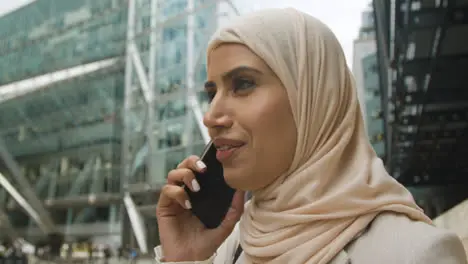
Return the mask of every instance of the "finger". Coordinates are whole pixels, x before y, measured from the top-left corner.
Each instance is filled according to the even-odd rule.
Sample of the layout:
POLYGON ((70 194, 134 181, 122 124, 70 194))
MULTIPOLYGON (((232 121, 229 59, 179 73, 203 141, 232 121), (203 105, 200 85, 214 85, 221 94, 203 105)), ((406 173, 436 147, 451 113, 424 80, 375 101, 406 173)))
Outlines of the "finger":
POLYGON ((178 169, 172 170, 168 173, 167 182, 168 184, 175 185, 181 185, 182 183, 194 192, 198 192, 200 190, 200 186, 196 179, 194 174, 193 171, 187 168, 182 168, 178 169))
POLYGON ((193 155, 191 156, 190 156, 181 162, 177 167, 178 169, 181 168, 188 168, 194 171, 201 173, 205 171, 206 169, 206 164, 204 164, 203 160, 202 162, 198 156, 193 155))
POLYGON ((182 187, 174 185, 167 184, 162 188, 160 197, 158 202, 158 206, 157 207, 161 208, 171 206, 174 202, 178 204, 182 207, 186 209, 191 209, 191 204, 189 198, 187 194, 182 187))
POLYGON ((237 222, 239 221, 243 213, 244 209, 244 205, 245 193, 242 191, 236 191, 233 198, 231 205, 224 219, 218 228, 214 229, 215 237, 214 239, 221 239, 218 242, 224 241, 225 237, 229 236, 237 222))

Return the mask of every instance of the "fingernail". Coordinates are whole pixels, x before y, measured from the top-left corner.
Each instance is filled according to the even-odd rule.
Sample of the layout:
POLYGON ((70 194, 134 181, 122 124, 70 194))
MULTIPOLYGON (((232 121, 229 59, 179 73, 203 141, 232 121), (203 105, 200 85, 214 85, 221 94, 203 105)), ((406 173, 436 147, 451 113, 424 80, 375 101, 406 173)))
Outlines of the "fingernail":
POLYGON ((192 185, 193 190, 196 192, 198 192, 200 190, 200 186, 196 179, 193 179, 191 183, 192 185))
POLYGON ((192 207, 192 206, 189 200, 186 200, 185 203, 185 205, 187 209, 191 209, 192 207))
POLYGON ((234 219, 236 215, 236 211, 235 209, 231 207, 226 214, 226 216, 225 216, 227 220, 229 220, 234 219))
POLYGON ((196 162, 196 165, 198 169, 202 170, 206 168, 206 165, 200 160, 196 162))

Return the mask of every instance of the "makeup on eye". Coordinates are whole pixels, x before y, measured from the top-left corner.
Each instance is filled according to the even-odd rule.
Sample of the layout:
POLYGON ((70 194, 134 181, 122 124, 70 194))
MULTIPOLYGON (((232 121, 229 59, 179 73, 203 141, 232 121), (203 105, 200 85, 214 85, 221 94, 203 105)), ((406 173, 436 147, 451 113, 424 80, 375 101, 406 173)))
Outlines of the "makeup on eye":
POLYGON ((212 81, 206 81, 204 87, 205 95, 206 95, 210 103, 212 101, 216 93, 216 83, 212 81))
POLYGON ((214 98, 216 94, 216 91, 205 91, 206 96, 209 102, 211 103, 211 102, 214 98))
MULTIPOLYGON (((228 85, 229 90, 233 92, 234 94, 243 92, 253 88, 256 86, 255 78, 252 76, 263 75, 263 72, 255 68, 247 66, 239 66, 228 71, 221 75, 223 82, 228 85)), ((207 81, 205 84, 205 91, 208 98, 210 102, 214 99, 218 88, 216 82, 212 81, 207 81)))
POLYGON ((244 77, 240 77, 234 76, 231 81, 232 85, 231 89, 232 89, 234 93, 238 92, 242 92, 249 89, 254 88, 256 84, 254 80, 252 78, 244 77))
MULTIPOLYGON (((239 93, 241 94, 255 87, 256 86, 256 82, 251 78, 245 77, 239 77, 233 76, 231 81, 230 82, 229 86, 229 90, 235 94, 239 93)), ((210 102, 214 99, 215 96, 217 91, 216 84, 213 82, 207 82, 205 85, 205 93, 207 97, 210 102)))

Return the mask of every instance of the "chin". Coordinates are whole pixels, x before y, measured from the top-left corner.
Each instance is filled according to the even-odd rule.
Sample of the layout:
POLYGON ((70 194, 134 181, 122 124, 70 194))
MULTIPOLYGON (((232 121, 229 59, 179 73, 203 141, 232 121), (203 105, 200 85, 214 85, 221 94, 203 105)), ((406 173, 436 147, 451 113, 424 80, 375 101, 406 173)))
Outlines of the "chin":
POLYGON ((238 189, 239 185, 239 184, 241 181, 238 177, 237 175, 234 175, 230 173, 224 173, 224 177, 225 181, 231 188, 238 189))
POLYGON ((227 184, 227 185, 236 190, 247 191, 252 191, 256 189, 257 189, 252 180, 252 177, 247 173, 231 173, 229 172, 224 174, 224 178, 227 184))
POLYGON ((247 187, 248 189, 248 177, 244 177, 246 176, 246 174, 232 171, 228 170, 225 170, 224 174, 224 178, 227 184, 232 188, 238 190, 246 190, 247 187))

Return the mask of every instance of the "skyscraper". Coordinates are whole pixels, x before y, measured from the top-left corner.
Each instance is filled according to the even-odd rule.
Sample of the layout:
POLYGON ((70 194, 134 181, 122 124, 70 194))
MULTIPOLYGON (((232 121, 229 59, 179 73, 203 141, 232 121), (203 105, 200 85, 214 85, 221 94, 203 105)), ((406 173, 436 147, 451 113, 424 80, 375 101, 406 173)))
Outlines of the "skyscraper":
POLYGON ((362 12, 362 23, 358 37, 354 42, 354 49, 352 70, 356 80, 356 84, 361 108, 367 129, 367 133, 375 151, 382 159, 385 154, 383 132, 384 134, 384 128, 381 103, 381 98, 377 63, 377 54, 373 13, 372 7, 370 4, 367 9, 362 12))
POLYGON ((34 240, 42 239, 43 233, 60 232, 68 239, 90 236, 94 242, 113 245, 123 243, 144 248, 157 242, 157 229, 154 211, 157 193, 164 182, 167 172, 188 154, 199 153, 205 142, 200 116, 206 105, 201 83, 205 78, 205 50, 209 37, 222 21, 236 15, 237 11, 230 1, 214 0, 72 0, 37 0, 0 18, 0 135, 5 144, 0 145, 0 149, 9 162, 0 171, 26 199, 33 208, 27 215, 7 191, 0 189, 0 204, 19 236, 34 240))

